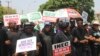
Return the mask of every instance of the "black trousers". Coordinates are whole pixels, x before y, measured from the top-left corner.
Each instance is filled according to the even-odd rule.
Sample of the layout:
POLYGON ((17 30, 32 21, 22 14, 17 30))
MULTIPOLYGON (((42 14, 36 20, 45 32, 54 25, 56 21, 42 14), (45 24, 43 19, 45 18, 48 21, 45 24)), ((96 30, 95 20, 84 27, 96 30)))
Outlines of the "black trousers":
POLYGON ((93 56, 91 54, 91 50, 90 46, 77 46, 79 47, 75 47, 75 50, 76 56, 93 56))
POLYGON ((92 45, 91 48, 92 52, 92 56, 100 56, 100 45, 92 45))
POLYGON ((7 56, 7 50, 6 46, 2 45, 0 45, 0 56, 7 56))

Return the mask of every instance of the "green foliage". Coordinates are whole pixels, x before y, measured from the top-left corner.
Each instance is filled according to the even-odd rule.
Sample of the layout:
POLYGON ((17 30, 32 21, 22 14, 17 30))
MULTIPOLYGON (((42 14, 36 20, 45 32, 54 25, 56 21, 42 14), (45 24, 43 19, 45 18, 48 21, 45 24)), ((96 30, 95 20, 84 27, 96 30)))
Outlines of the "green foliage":
POLYGON ((2 21, 3 17, 3 15, 8 14, 15 14, 16 12, 16 10, 9 7, 8 9, 8 7, 0 6, 0 21, 2 21))
POLYGON ((49 0, 44 4, 40 5, 39 11, 43 12, 41 11, 46 10, 54 11, 62 8, 73 8, 77 10, 81 15, 83 11, 84 11, 88 12, 89 16, 88 19, 89 17, 88 21, 91 22, 94 18, 94 10, 93 9, 94 5, 94 1, 92 0, 49 0))

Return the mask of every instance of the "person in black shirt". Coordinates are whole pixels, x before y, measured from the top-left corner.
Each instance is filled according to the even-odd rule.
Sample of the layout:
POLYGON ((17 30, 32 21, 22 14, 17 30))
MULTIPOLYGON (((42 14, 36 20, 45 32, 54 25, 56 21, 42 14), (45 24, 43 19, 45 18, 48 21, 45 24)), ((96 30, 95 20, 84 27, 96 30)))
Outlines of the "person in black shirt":
POLYGON ((100 54, 100 32, 99 28, 100 24, 99 22, 94 21, 91 29, 90 30, 90 34, 91 36, 90 41, 91 39, 91 44, 92 56, 99 56, 100 54))
POLYGON ((10 56, 14 55, 16 47, 16 43, 19 36, 18 36, 20 33, 17 26, 15 22, 9 22, 9 26, 7 32, 8 38, 10 42, 10 44, 8 46, 8 55, 10 56))
POLYGON ((22 39, 31 37, 36 36, 37 40, 37 44, 36 47, 37 45, 37 50, 35 51, 23 52, 25 53, 18 54, 16 55, 20 55, 24 54, 22 55, 33 56, 38 56, 39 54, 39 48, 41 47, 41 43, 39 37, 37 36, 37 32, 34 32, 33 28, 34 27, 30 26, 30 24, 26 26, 25 26, 22 33, 20 34, 19 39, 22 39))
POLYGON ((5 31, 3 30, 1 24, 0 27, 0 56, 7 56, 7 45, 9 44, 8 37, 5 31))
MULTIPOLYGON (((54 44, 63 42, 68 41, 72 42, 72 36, 70 32, 70 26, 69 22, 65 22, 61 21, 58 23, 59 29, 54 38, 53 41, 54 44)), ((69 53, 64 56, 70 56, 72 54, 70 53, 69 53)))
POLYGON ((88 41, 85 37, 86 33, 84 28, 83 25, 83 20, 82 19, 78 19, 77 22, 77 27, 76 27, 72 30, 72 34, 74 38, 73 42, 74 40, 74 46, 76 50, 75 49, 76 55, 77 56, 91 56, 91 53, 90 48, 88 42, 88 41))

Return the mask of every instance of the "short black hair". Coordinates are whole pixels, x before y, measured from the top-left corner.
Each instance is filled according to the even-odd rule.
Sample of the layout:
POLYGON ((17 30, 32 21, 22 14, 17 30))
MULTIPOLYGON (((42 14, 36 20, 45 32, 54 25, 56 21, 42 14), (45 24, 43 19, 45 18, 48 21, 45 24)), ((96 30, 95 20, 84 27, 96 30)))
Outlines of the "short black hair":
POLYGON ((84 20, 81 18, 75 20, 77 21, 75 22, 82 21, 84 20))

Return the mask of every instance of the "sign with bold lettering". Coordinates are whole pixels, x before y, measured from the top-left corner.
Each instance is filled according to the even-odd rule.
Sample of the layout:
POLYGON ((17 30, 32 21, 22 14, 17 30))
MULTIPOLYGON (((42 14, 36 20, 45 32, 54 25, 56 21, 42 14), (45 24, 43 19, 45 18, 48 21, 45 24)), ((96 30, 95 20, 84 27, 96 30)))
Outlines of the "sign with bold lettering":
POLYGON ((21 39, 17 40, 16 51, 16 53, 24 52, 29 51, 36 50, 36 36, 32 36, 34 37, 24 38, 26 39, 21 39))
POLYGON ((71 46, 70 41, 68 41, 64 42, 55 44, 52 45, 53 51, 53 56, 64 56, 71 53, 71 46))

